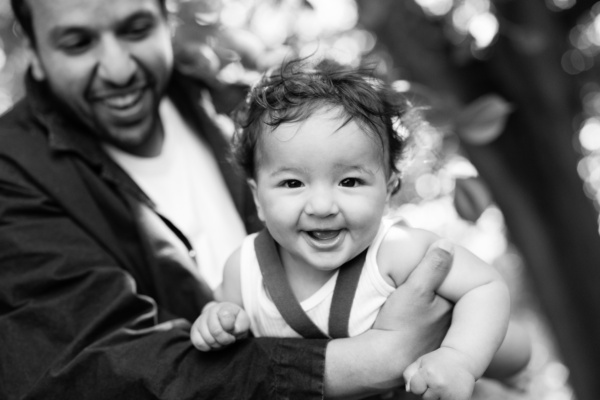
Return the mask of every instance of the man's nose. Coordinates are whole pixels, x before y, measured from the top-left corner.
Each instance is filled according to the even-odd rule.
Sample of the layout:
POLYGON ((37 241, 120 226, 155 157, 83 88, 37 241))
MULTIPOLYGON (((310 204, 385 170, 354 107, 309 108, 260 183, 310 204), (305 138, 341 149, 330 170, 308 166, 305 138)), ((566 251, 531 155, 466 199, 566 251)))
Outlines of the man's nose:
POLYGON ((127 45, 121 42, 116 38, 112 36, 103 38, 98 59, 98 77, 104 81, 112 84, 116 86, 124 86, 130 82, 136 71, 137 65, 127 45))
POLYGON ((319 217, 326 217, 337 214, 340 211, 337 203, 335 194, 333 190, 329 188, 314 188, 310 190, 305 207, 306 214, 319 217))

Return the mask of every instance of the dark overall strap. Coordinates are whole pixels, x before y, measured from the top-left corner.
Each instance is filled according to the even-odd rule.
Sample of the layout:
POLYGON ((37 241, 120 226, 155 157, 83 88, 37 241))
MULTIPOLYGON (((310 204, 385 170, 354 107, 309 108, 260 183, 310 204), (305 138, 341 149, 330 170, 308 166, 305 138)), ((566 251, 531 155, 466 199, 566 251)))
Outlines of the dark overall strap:
MULTIPOLYGON (((306 314, 293 294, 280 259, 275 242, 266 229, 258 234, 254 243, 258 262, 260 267, 266 289, 279 312, 291 328, 305 338, 327 338, 328 336, 321 331, 306 314)), ((348 337, 348 323, 352 304, 364 262, 366 251, 341 266, 339 272, 332 299, 329 321, 330 338, 348 337)))
POLYGON ((340 267, 332 298, 329 316, 329 336, 333 338, 341 338, 350 336, 348 327, 349 323, 351 309, 362 270, 366 258, 367 248, 363 252, 340 267))

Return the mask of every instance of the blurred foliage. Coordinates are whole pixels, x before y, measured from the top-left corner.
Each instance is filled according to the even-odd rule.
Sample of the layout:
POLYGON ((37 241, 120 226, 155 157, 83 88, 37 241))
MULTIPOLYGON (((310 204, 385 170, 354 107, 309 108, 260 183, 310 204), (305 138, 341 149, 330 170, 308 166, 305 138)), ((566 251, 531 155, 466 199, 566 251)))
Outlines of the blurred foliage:
MULTIPOLYGON (((469 248, 482 258, 496 266, 510 283, 515 300, 515 315, 528 326, 534 339, 534 354, 524 392, 510 391, 490 385, 481 388, 480 398, 555 400, 572 399, 572 392, 567 383, 568 371, 555 355, 553 340, 528 293, 523 277, 523 261, 507 239, 502 213, 494 204, 484 182, 479 179, 476 169, 461 152, 460 140, 476 144, 490 142, 501 133, 512 106, 498 96, 485 96, 459 110, 447 103, 437 109, 435 101, 443 102, 444 98, 415 82, 409 82, 394 74, 391 58, 376 47, 377 39, 373 33, 361 27, 361 16, 354 0, 167 0, 173 28, 174 46, 179 67, 199 76, 231 82, 253 83, 261 72, 290 58, 301 56, 331 57, 343 63, 357 66, 363 64, 374 66, 378 74, 389 79, 397 90, 405 92, 418 102, 418 98, 435 99, 428 115, 431 123, 415 134, 414 145, 403 167, 403 189, 394 201, 396 208, 411 224, 432 230, 469 248), (441 109, 450 110, 445 114, 435 113, 441 109)), ((516 40, 524 51, 534 51, 545 44, 543 38, 535 32, 514 26, 498 16, 492 0, 413 0, 429 18, 444 26, 444 31, 453 46, 452 55, 459 64, 485 58, 500 34, 516 40)), ((582 94, 583 110, 576 146, 582 155, 579 171, 588 194, 600 204, 600 85, 594 81, 591 72, 600 54, 600 5, 593 6, 571 33, 571 48, 562 59, 564 70, 571 74, 591 74, 582 94)), ((27 58, 13 21, 8 0, 0 0, 0 112, 6 109, 22 95, 21 77, 27 64, 27 58)), ((573 6, 576 0, 547 0, 547 6, 558 13, 573 6)), ((370 4, 376 11, 385 13, 385 0, 370 4)))
POLYGON ((21 41, 17 35, 9 0, 0 0, 0 112, 4 111, 12 105, 14 101, 22 96, 22 76, 27 64, 26 53, 21 45, 21 41))

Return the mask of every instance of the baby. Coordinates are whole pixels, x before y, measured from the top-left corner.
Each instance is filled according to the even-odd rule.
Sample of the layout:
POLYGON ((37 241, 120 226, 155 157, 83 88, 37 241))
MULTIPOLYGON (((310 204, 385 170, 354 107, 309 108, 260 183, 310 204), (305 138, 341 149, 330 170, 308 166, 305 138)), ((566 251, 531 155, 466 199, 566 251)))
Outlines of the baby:
MULTIPOLYGON (((408 134, 417 120, 404 98, 380 81, 360 71, 349 70, 329 61, 313 65, 301 60, 285 64, 280 70, 266 75, 251 91, 245 106, 240 112, 242 126, 235 143, 235 157, 247 174, 259 216, 267 228, 259 234, 249 235, 225 265, 223 282, 216 295, 220 303, 211 303, 194 324, 191 333, 192 342, 200 350, 219 349, 246 335, 249 328, 255 336, 300 337, 331 337, 359 335, 372 327, 378 312, 390 294, 403 283, 433 242, 439 239, 435 234, 406 226, 400 219, 388 217, 387 208, 390 198, 400 187, 397 165, 408 134)), ((466 249, 456 246, 453 267, 437 293, 455 303, 451 325, 440 348, 417 359, 404 373, 408 391, 444 399, 470 399, 475 381, 485 372, 504 340, 509 323, 510 298, 506 285, 494 269, 466 249)), ((512 337, 503 344, 503 363, 516 370, 522 366, 529 354, 514 355, 519 345, 512 337)))

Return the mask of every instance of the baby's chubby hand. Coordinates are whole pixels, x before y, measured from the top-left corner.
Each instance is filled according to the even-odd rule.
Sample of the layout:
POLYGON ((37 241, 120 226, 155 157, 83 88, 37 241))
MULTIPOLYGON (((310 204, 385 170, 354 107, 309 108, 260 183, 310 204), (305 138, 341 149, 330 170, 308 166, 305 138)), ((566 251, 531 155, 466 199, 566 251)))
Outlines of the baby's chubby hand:
POLYGON ((201 315, 197 318, 192 327, 190 334, 193 345, 199 350, 203 351, 218 350, 233 343, 237 340, 246 337, 250 326, 250 321, 248 315, 239 305, 228 302, 210 302, 204 308, 201 315))
POLYGON ((471 399, 476 379, 469 369, 467 356, 451 348, 446 347, 442 347, 419 358, 406 369, 403 375, 406 382, 406 390, 420 396, 426 400, 434 399, 447 400, 467 400, 471 399))

